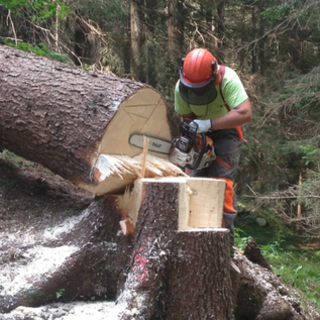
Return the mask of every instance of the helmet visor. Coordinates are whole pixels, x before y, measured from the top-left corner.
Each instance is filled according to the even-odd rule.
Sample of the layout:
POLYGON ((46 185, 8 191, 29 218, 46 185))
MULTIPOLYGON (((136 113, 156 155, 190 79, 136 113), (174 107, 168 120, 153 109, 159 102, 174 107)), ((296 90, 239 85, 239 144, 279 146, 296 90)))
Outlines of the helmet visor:
POLYGON ((188 104, 197 105, 203 105, 208 104, 212 102, 216 99, 217 95, 217 91, 213 83, 213 78, 206 82, 206 83, 199 85, 193 85, 186 83, 183 79, 180 70, 180 76, 179 91, 183 100, 187 102, 188 104))

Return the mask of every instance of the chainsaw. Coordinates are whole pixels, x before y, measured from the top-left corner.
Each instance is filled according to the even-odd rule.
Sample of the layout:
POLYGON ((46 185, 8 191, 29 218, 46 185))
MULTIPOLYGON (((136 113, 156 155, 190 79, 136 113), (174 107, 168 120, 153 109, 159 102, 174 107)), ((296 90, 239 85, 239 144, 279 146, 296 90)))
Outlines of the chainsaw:
POLYGON ((203 133, 197 134, 198 125, 190 119, 184 119, 181 124, 180 129, 180 136, 171 142, 163 139, 152 136, 141 134, 143 133, 134 133, 129 136, 129 144, 140 148, 143 148, 143 136, 146 136, 149 140, 149 146, 148 150, 169 155, 169 160, 176 165, 182 168, 187 168, 193 170, 197 169, 198 170, 208 167, 212 161, 216 160, 216 156, 214 152, 213 140, 203 133))

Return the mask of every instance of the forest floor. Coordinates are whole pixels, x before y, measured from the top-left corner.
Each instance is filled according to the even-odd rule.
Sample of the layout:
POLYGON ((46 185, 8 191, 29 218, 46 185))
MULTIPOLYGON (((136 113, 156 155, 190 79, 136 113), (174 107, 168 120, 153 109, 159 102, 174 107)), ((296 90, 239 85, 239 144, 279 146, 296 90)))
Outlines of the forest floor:
POLYGON ((302 298, 302 305, 307 308, 313 308, 320 314, 320 260, 319 239, 312 239, 297 235, 289 230, 282 231, 268 223, 262 226, 256 222, 256 217, 264 213, 255 212, 254 214, 249 214, 244 211, 237 216, 236 223, 236 246, 241 249, 245 248, 246 244, 251 237, 254 238, 267 261, 272 266, 274 273, 278 274, 284 282, 297 290, 302 298))

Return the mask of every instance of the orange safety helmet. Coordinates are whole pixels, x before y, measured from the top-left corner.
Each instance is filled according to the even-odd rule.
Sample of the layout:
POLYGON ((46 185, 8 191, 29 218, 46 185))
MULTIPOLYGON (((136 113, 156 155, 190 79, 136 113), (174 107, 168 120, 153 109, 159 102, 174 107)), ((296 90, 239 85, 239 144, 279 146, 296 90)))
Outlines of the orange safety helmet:
POLYGON ((179 72, 180 77, 179 90, 182 97, 187 103, 195 105, 202 105, 210 103, 217 97, 217 91, 215 87, 220 81, 220 73, 218 70, 218 64, 216 59, 208 50, 201 48, 197 48, 188 53, 185 59, 182 60, 183 65, 179 72))

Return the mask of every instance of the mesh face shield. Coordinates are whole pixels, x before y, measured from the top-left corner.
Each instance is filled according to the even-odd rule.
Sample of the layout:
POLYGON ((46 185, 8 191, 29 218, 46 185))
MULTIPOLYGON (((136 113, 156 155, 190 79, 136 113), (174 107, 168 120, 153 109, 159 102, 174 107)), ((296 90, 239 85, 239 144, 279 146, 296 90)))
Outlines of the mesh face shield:
POLYGON ((213 77, 205 83, 200 85, 192 85, 184 81, 183 78, 181 70, 179 72, 180 77, 179 90, 179 91, 183 100, 187 102, 188 104, 197 105, 203 105, 208 104, 212 102, 216 99, 217 95, 217 91, 213 83, 214 79, 214 77, 213 77))

